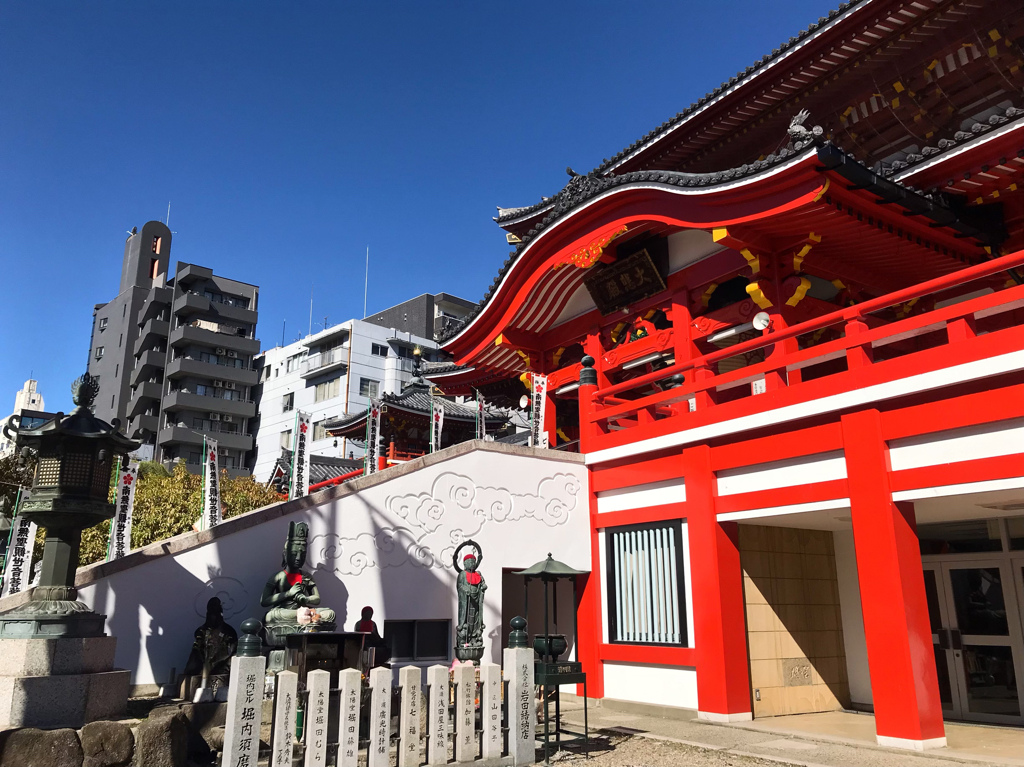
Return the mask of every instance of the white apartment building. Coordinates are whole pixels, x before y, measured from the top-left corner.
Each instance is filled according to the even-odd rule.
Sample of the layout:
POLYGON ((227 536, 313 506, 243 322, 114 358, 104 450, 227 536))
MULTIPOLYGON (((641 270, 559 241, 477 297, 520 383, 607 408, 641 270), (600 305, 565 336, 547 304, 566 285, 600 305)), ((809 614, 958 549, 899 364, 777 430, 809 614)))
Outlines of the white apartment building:
MULTIPOLYGON (((15 415, 20 416, 24 422, 26 418, 31 419, 39 423, 22 423, 22 428, 28 428, 42 423, 48 419, 42 417, 45 406, 43 397, 37 388, 37 380, 29 379, 22 388, 16 392, 14 409, 12 414, 0 422, 0 427, 11 417, 15 415)), ((0 458, 13 454, 15 450, 15 443, 2 435, 2 428, 0 428, 0 458)))
POLYGON ((253 476, 258 481, 268 481, 282 448, 291 449, 296 410, 311 413, 313 426, 311 454, 338 457, 361 457, 364 449, 344 440, 336 440, 326 435, 322 425, 330 419, 367 408, 370 399, 386 393, 397 393, 412 376, 414 348, 420 347, 424 361, 436 359, 437 344, 429 338, 360 320, 350 320, 286 346, 266 350, 259 359, 261 390, 253 476))

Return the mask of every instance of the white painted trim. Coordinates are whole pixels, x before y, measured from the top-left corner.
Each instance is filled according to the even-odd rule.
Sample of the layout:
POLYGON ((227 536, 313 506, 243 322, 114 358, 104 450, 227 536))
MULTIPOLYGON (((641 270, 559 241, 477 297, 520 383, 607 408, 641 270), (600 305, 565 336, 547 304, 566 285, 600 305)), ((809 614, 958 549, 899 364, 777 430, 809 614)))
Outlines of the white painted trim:
POLYGON ((802 485, 812 482, 822 482, 847 478, 847 470, 845 457, 843 451, 831 451, 775 461, 765 462, 717 472, 718 493, 720 497, 802 485))
POLYGON ((607 644, 609 641, 610 630, 609 625, 609 607, 608 585, 606 575, 608 571, 606 557, 606 531, 603 529, 598 529, 598 550, 600 569, 600 575, 598 582, 601 593, 602 629, 602 643, 607 644))
POLYGON ((893 492, 892 495, 893 501, 911 501, 921 499, 963 495, 984 492, 1024 488, 1024 476, 1004 479, 941 486, 893 492))
POLYGON ((720 723, 727 723, 751 721, 753 720, 752 712, 748 712, 725 714, 714 712, 697 711, 698 720, 720 723))
POLYGON ((596 492, 596 505, 598 514, 616 511, 621 511, 682 502, 686 499, 684 478, 673 479, 618 489, 596 492))
POLYGON ((686 647, 695 648, 694 635, 694 615, 691 570, 691 562, 687 520, 683 520, 681 527, 681 541, 683 560, 685 613, 687 632, 687 638, 686 647))
POLYGON ((934 166, 948 161, 967 151, 973 150, 984 145, 990 141, 998 138, 1008 133, 1021 129, 1024 125, 1018 121, 1010 123, 995 131, 981 136, 977 139, 967 142, 954 150, 940 153, 929 161, 920 163, 892 177, 894 181, 900 183, 934 166))
POLYGON ((997 422, 980 424, 889 441, 890 470, 894 472, 911 469, 954 463, 968 459, 973 460, 1020 454, 1024 448, 1024 418, 1015 418, 997 422))
POLYGON ((922 751, 937 748, 943 748, 947 746, 947 739, 944 737, 921 740, 908 739, 889 736, 876 735, 876 739, 879 746, 909 750, 922 751))
POLYGON ((950 386, 969 381, 1024 369, 1024 349, 1009 353, 932 371, 784 407, 762 411, 746 416, 589 453, 585 457, 585 464, 591 465, 641 454, 709 440, 718 437, 868 404, 877 401, 950 386))
POLYGON ((722 513, 717 515, 717 520, 721 522, 728 521, 738 521, 825 510, 850 508, 851 502, 848 497, 828 500, 781 506, 722 513))

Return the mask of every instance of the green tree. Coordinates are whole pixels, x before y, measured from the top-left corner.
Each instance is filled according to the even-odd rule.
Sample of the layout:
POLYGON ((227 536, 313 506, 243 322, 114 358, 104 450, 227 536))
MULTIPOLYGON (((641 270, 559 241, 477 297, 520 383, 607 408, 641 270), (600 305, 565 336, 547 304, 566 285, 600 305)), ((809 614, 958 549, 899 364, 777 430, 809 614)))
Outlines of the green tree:
MULTIPOLYGON (((131 547, 135 549, 192 530, 202 516, 203 480, 202 475, 190 473, 182 462, 177 464, 171 474, 159 464, 140 464, 140 475, 136 489, 132 524, 131 547)), ((251 476, 228 478, 227 473, 222 471, 220 490, 222 500, 226 507, 224 517, 232 517, 280 501, 280 497, 272 490, 253 480, 251 476)), ((80 567, 106 558, 110 523, 106 521, 83 532, 79 561, 80 567)))

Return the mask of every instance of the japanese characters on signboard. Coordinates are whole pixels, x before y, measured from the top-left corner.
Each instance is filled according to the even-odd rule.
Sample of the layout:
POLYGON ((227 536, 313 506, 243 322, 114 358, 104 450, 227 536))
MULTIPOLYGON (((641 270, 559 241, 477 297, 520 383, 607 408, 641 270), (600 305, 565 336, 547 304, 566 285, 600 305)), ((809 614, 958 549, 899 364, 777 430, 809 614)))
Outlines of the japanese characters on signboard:
POLYGON ((201 521, 202 529, 210 529, 221 522, 220 490, 219 485, 220 478, 217 441, 206 437, 204 441, 204 503, 201 521))
POLYGON ((607 315, 651 296, 666 289, 665 281, 657 268, 647 250, 643 249, 621 259, 610 265, 600 265, 593 268, 583 281, 597 307, 603 315, 607 315))
POLYGON ((111 522, 107 556, 107 561, 124 557, 131 548, 131 535, 134 500, 138 479, 139 462, 133 461, 120 469, 115 494, 115 514, 111 522))
POLYGON ((311 415, 301 411, 296 411, 295 423, 293 434, 292 468, 289 499, 302 497, 308 494, 309 488, 309 477, 310 459, 308 445, 310 440, 311 420, 311 415))

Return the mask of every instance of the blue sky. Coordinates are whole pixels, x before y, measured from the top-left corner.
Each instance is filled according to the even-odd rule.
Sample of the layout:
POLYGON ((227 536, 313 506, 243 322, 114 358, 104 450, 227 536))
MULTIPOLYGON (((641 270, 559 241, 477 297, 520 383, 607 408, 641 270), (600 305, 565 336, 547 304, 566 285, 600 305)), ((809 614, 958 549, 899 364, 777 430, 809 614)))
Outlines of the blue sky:
POLYGON ((365 247, 370 246, 369 313, 425 292, 444 291, 478 301, 508 253, 503 233, 491 220, 497 206, 530 205, 566 184, 566 165, 585 173, 824 15, 837 0, 720 0, 716 2, 367 2, 5 2, 0 7, 0 262, 0 418, 11 409, 15 392, 32 374, 50 410, 71 408, 69 383, 85 369, 93 305, 114 298, 127 229, 164 216, 171 201, 172 261, 193 262, 261 287, 259 334, 266 348, 288 341, 307 331, 311 288, 314 322, 333 324, 362 314, 365 247))

